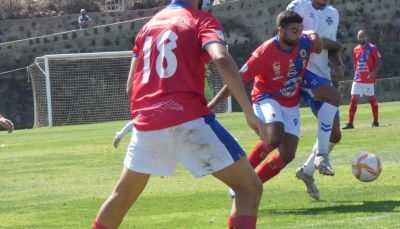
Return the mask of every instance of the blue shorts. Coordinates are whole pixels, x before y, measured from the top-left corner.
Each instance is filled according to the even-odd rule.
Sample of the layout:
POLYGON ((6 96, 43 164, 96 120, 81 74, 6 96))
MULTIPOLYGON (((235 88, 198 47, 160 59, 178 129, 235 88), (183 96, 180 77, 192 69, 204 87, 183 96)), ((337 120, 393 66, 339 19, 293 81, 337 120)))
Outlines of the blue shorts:
MULTIPOLYGON (((302 88, 300 95, 302 99, 305 103, 309 105, 314 115, 317 116, 319 110, 324 102, 316 100, 313 97, 312 90, 316 89, 320 87, 324 84, 328 84, 332 86, 332 84, 331 80, 330 80, 323 78, 308 70, 306 70, 303 81, 302 88)), ((339 119, 339 111, 338 111, 335 116, 336 119, 339 119)))

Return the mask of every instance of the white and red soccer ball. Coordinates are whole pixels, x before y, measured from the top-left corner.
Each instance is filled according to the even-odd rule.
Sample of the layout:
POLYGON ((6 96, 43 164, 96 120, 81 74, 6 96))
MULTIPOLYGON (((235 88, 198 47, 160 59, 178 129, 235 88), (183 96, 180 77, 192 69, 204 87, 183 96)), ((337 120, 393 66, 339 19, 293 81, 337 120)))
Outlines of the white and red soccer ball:
POLYGON ((352 164, 352 171, 354 176, 359 180, 363 182, 369 182, 374 180, 378 178, 382 170, 382 165, 380 160, 375 154, 367 152, 363 152, 353 159, 352 164))

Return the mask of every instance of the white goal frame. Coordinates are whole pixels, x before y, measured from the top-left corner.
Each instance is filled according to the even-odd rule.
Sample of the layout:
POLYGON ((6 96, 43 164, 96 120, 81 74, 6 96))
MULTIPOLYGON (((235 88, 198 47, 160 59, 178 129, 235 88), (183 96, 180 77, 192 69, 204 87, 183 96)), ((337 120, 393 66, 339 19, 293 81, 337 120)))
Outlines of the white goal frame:
MULTIPOLYGON (((129 64, 132 57, 132 51, 117 51, 115 52, 81 53, 47 55, 36 58, 34 63, 28 67, 28 71, 32 80, 32 85, 34 100, 34 106, 35 120, 34 127, 49 127, 63 125, 70 125, 77 124, 92 123, 104 121, 123 120, 129 119, 129 112, 123 112, 123 116, 120 112, 110 119, 104 119, 96 120, 95 116, 93 121, 87 119, 83 122, 77 121, 75 122, 70 120, 64 121, 59 121, 57 116, 55 118, 54 102, 59 105, 57 101, 54 101, 54 89, 52 83, 53 77, 59 77, 57 82, 64 79, 68 82, 70 70, 66 69, 62 69, 62 74, 66 74, 61 76, 59 72, 55 74, 55 69, 59 69, 53 65, 57 65, 57 61, 71 61, 82 60, 83 63, 85 60, 94 61, 98 60, 101 61, 109 61, 104 59, 110 59, 110 61, 116 61, 112 58, 124 58, 124 61, 128 61, 125 58, 129 58, 129 64)), ((213 96, 215 96, 224 84, 216 69, 215 64, 212 63, 208 65, 207 80, 213 96)), ((219 105, 214 111, 218 113, 223 112, 232 112, 231 97, 229 97, 226 101, 219 105)), ((125 87, 127 76, 128 78, 129 69, 130 65, 126 67, 128 70, 125 69, 125 63, 124 65, 123 76, 125 81, 121 87, 125 87)), ((83 68, 82 76, 78 76, 74 75, 75 78, 83 77, 87 76, 85 71, 91 72, 89 67, 83 68)), ((129 100, 126 96, 126 106, 129 109, 129 100)), ((108 66, 107 71, 112 71, 112 67, 108 66)), ((60 64, 61 68, 65 68, 64 64, 60 64)), ((95 66, 101 68, 101 64, 95 66)), ((89 90, 88 95, 92 96, 89 90)), ((55 97, 60 98, 60 95, 56 96, 55 97)), ((115 67, 119 69, 117 64, 115 67)), ((118 95, 114 98, 118 99, 118 95)), ((75 116, 79 116, 79 114, 75 114, 75 116)), ((118 77, 121 77, 121 72, 118 77)), ((121 97, 126 95, 122 94, 121 97)), ((119 90, 117 93, 121 93, 119 90)), ((64 112, 71 111, 67 109, 68 110, 64 112)))

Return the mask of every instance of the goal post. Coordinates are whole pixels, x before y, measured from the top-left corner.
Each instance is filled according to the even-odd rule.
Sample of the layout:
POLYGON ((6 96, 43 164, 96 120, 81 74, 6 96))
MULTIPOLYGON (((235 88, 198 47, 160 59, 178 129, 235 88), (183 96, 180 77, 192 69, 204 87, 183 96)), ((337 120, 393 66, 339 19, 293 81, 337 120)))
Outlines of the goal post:
MULTIPOLYGON (((126 120, 130 119, 130 107, 129 99, 126 95, 126 82, 129 72, 132 55, 132 51, 120 51, 116 52, 85 53, 48 55, 36 58, 33 64, 28 67, 28 72, 31 79, 34 104, 34 128, 39 127, 46 127, 104 122, 109 121, 126 120)), ((214 97, 223 86, 223 82, 216 69, 215 65, 212 63, 207 66, 207 82, 214 97)), ((219 113, 231 111, 230 104, 227 100, 219 105, 214 111, 219 113)))

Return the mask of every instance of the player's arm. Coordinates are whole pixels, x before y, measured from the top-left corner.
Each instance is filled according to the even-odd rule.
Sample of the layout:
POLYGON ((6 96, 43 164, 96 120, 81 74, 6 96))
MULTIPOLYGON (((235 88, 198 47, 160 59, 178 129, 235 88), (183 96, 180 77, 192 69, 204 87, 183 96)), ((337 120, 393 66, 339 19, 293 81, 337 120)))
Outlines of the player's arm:
MULTIPOLYGON (((249 83, 254 80, 254 76, 259 74, 259 68, 255 67, 257 66, 265 66, 262 62, 262 58, 260 58, 258 52, 258 48, 256 51, 252 53, 251 57, 249 59, 243 66, 240 72, 242 78, 245 83, 249 83)), ((229 89, 225 84, 222 88, 212 100, 208 103, 208 108, 213 109, 219 104, 225 100, 225 99, 231 95, 229 89)))
POLYGON ((373 56, 375 57, 374 68, 374 70, 369 73, 368 78, 368 79, 372 79, 376 78, 376 75, 382 65, 382 62, 379 54, 376 50, 377 55, 373 56))
POLYGON ((208 103, 207 107, 211 109, 212 110, 219 104, 221 103, 231 95, 229 89, 226 84, 225 84, 217 94, 216 96, 212 98, 212 100, 208 103))
POLYGON ((332 39, 322 38, 323 44, 323 48, 328 50, 330 52, 341 52, 343 48, 343 46, 340 42, 331 40, 332 39))
POLYGON ((235 62, 226 49, 225 46, 219 43, 211 43, 204 48, 209 54, 216 64, 216 66, 223 80, 243 110, 247 120, 249 126, 259 135, 261 139, 265 142, 266 136, 264 125, 260 119, 254 114, 252 107, 249 101, 246 93, 237 67, 235 62))
POLYGON ((126 92, 129 98, 131 97, 132 93, 133 79, 134 81, 134 74, 136 70, 137 64, 137 58, 135 57, 133 57, 131 63, 129 74, 126 87, 126 92))
POLYGON ((310 39, 311 37, 312 45, 311 52, 315 53, 320 54, 323 48, 323 42, 321 38, 320 37, 317 32, 310 30, 308 31, 303 31, 303 34, 305 34, 309 36, 310 39))
POLYGON ((339 42, 331 40, 326 38, 322 38, 323 44, 323 48, 328 50, 329 60, 330 64, 332 68, 331 77, 336 80, 343 80, 344 78, 344 66, 343 62, 341 58, 341 54, 343 49, 343 45, 339 42))
POLYGON ((329 52, 329 61, 332 68, 331 71, 331 77, 336 80, 343 80, 344 78, 344 65, 341 56, 341 51, 338 51, 334 52, 329 52))
POLYGON ((353 71, 355 72, 356 71, 357 61, 355 51, 353 48, 353 54, 352 52, 353 60, 353 71))

